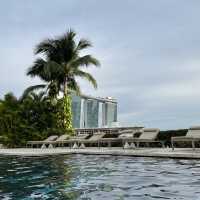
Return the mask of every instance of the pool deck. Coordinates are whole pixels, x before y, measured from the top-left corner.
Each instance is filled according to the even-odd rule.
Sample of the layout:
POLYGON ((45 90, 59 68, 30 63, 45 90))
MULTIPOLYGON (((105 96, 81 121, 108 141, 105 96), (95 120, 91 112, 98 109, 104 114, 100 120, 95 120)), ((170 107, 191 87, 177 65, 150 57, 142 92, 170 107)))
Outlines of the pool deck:
POLYGON ((189 148, 177 148, 173 152, 171 148, 141 148, 133 149, 111 148, 92 148, 80 149, 58 148, 47 149, 31 148, 14 148, 12 149, 0 149, 0 155, 5 155, 22 156, 24 157, 37 156, 58 155, 63 154, 67 155, 68 154, 76 154, 97 155, 108 155, 125 156, 150 157, 171 158, 193 159, 200 159, 200 149, 197 149, 193 150, 189 148))

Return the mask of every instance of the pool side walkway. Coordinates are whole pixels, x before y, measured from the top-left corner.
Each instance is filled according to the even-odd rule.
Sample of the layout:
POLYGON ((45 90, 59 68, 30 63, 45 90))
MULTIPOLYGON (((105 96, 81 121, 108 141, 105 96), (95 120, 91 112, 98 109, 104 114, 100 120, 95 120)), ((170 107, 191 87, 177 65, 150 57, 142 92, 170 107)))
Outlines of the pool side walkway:
POLYGON ((11 149, 0 149, 0 155, 4 155, 23 156, 45 156, 49 155, 70 154, 76 154, 97 155, 108 155, 127 156, 152 157, 173 158, 195 159, 200 159, 200 149, 197 149, 193 150, 189 148, 178 148, 174 150, 173 152, 171 148, 144 148, 132 149, 112 148, 92 148, 80 149, 58 148, 47 149, 27 148, 15 148, 11 149))

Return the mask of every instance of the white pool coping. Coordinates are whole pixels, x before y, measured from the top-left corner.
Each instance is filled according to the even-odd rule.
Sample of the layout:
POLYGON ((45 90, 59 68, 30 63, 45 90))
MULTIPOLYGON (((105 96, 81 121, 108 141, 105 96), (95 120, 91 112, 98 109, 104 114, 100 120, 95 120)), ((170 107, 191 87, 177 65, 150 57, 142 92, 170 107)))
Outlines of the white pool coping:
POLYGON ((190 148, 177 148, 173 152, 171 148, 140 148, 134 149, 110 148, 94 148, 90 147, 92 148, 79 149, 61 148, 44 149, 36 148, 20 148, 4 149, 0 149, 0 155, 25 156, 23 157, 38 156, 56 155, 63 154, 80 154, 101 155, 106 155, 127 156, 131 156, 150 157, 156 157, 171 158, 175 158, 196 159, 200 159, 200 148, 198 149, 193 150, 190 148))

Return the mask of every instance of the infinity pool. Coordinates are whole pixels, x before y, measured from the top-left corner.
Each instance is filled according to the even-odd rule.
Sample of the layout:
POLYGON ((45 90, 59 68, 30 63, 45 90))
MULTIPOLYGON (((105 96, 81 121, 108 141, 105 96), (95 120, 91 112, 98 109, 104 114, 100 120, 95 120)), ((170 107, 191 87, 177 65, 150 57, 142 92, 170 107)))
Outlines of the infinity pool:
POLYGON ((196 200, 200 199, 200 160, 179 160, 167 159, 141 158, 113 156, 75 155, 69 156, 33 157, 35 158, 0 157, 0 200, 7 200, 11 199, 15 200, 50 199, 52 200, 57 199, 61 200, 68 199, 99 200, 103 199, 114 200, 127 200, 169 199, 178 199, 196 200))

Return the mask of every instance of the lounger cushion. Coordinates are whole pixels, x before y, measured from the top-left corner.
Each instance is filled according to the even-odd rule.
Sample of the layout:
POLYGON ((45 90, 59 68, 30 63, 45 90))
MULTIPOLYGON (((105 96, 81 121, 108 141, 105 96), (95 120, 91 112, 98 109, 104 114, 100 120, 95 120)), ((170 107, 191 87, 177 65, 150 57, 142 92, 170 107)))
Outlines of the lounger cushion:
POLYGON ((133 138, 133 133, 122 133, 124 134, 120 134, 118 138, 133 138))
POLYGON ((157 138, 159 131, 159 129, 143 129, 143 131, 139 138, 140 139, 142 139, 153 140, 157 138))
POLYGON ((27 144, 39 144, 48 143, 54 141, 59 137, 55 135, 51 135, 53 136, 50 136, 44 140, 40 141, 28 141, 27 144))
POLYGON ((46 139, 43 141, 53 141, 57 139, 59 137, 55 135, 51 135, 53 136, 50 136, 46 139))
POLYGON ((57 141, 61 141, 69 139, 71 137, 69 135, 65 134, 66 135, 62 135, 55 140, 57 141))
POLYGON ((135 131, 136 130, 127 129, 125 130, 119 131, 119 134, 130 133, 134 133, 135 131))
POLYGON ((186 135, 186 137, 189 137, 200 138, 200 127, 195 126, 197 127, 191 127, 188 131, 186 135))

